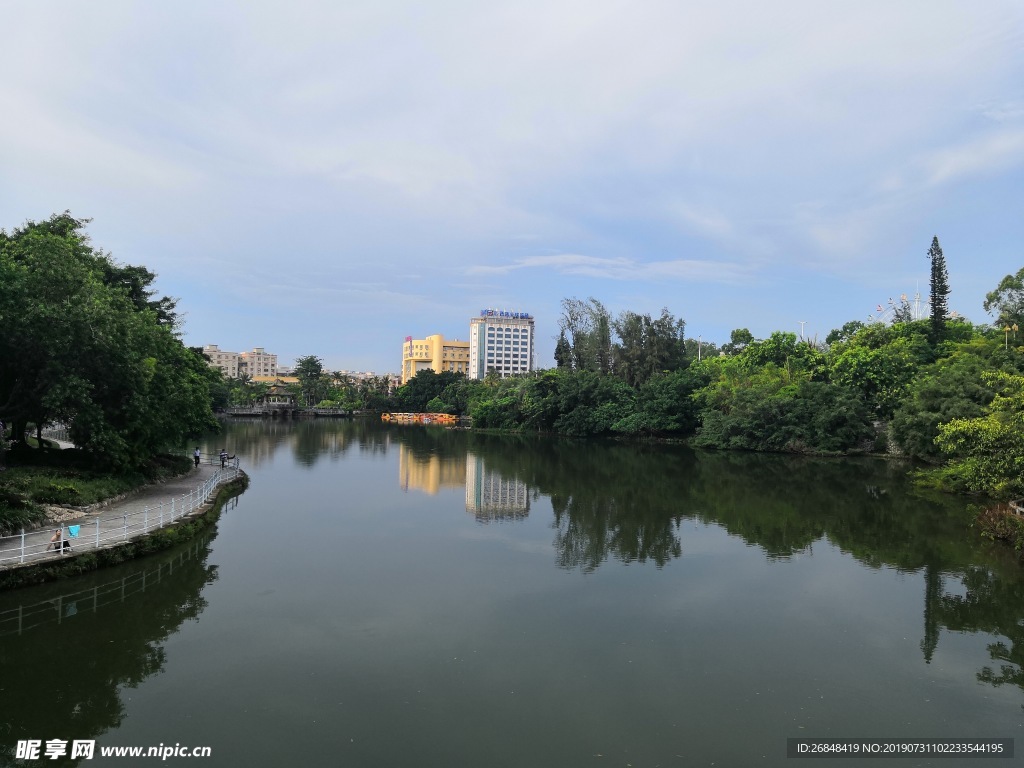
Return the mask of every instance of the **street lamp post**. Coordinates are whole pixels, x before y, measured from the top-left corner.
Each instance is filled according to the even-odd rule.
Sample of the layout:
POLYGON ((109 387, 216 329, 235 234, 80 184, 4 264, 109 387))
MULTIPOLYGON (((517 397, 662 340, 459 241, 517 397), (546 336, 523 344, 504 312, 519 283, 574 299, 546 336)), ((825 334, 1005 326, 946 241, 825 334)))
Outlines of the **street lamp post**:
POLYGON ((701 341, 702 337, 700 334, 698 337, 698 362, 702 361, 701 360, 701 341))
POLYGON ((801 329, 801 341, 804 341, 805 339, 804 331, 804 327, 807 322, 808 321, 797 321, 800 325, 801 329))

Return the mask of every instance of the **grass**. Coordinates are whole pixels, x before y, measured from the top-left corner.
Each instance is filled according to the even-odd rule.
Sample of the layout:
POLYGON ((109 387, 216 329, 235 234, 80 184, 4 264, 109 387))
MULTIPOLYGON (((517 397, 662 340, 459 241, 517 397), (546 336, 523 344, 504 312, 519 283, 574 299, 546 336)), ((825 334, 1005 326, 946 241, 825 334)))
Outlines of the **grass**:
POLYGON ((7 469, 0 473, 0 534, 13 532, 23 527, 41 523, 44 518, 43 504, 66 504, 74 506, 85 506, 126 493, 149 483, 176 476, 189 471, 192 465, 188 457, 160 456, 150 461, 141 471, 122 474, 106 473, 90 468, 88 456, 77 450, 52 451, 23 447, 7 454, 7 469))
POLYGON ((0 573, 0 591, 83 574, 100 568, 119 564, 135 558, 167 549, 191 538, 204 529, 216 524, 224 504, 230 498, 244 492, 248 485, 248 477, 242 476, 220 487, 210 510, 203 515, 183 520, 174 525, 158 530, 134 540, 111 548, 92 551, 28 567, 11 569, 0 573))

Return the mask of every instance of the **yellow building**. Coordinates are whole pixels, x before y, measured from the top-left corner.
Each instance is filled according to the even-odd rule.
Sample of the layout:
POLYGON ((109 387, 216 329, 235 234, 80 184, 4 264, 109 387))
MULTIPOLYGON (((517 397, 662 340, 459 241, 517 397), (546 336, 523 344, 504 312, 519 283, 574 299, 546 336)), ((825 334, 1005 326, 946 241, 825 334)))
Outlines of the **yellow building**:
POLYGON ((406 337, 403 347, 402 376, 401 381, 403 385, 416 376, 419 371, 431 369, 437 373, 448 371, 467 374, 469 363, 469 341, 445 340, 444 335, 436 334, 423 339, 414 339, 410 336, 406 337))

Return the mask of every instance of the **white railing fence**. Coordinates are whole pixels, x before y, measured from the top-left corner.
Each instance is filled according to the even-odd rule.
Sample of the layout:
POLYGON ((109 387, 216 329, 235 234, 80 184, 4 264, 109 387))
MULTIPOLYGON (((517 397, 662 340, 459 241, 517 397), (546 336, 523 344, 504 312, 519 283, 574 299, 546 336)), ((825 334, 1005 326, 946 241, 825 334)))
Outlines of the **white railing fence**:
MULTIPOLYGON (((0 637, 24 633, 44 624, 60 624, 77 617, 96 612, 109 605, 124 602, 153 589, 159 588, 165 583, 172 583, 175 571, 191 565, 196 560, 204 557, 209 537, 192 540, 172 557, 154 560, 150 566, 141 571, 88 588, 64 593, 34 603, 26 604, 0 611, 0 637)), ((225 507, 230 508, 239 502, 236 496, 225 507)))
MULTIPOLYGON (((43 427, 41 431, 42 437, 46 439, 71 443, 72 441, 70 437, 69 430, 66 426, 59 424, 51 424, 43 427)), ((30 429, 29 434, 35 436, 35 429, 33 425, 30 429)))
MULTIPOLYGON (((151 505, 133 513, 101 515, 81 522, 71 521, 51 529, 26 533, 23 528, 19 534, 0 537, 0 568, 47 560, 58 559, 71 554, 113 546, 170 525, 205 505, 214 494, 218 486, 241 476, 237 458, 231 458, 201 485, 182 495, 156 505, 151 505)), ((209 456, 208 463, 220 460, 214 456, 209 456)))

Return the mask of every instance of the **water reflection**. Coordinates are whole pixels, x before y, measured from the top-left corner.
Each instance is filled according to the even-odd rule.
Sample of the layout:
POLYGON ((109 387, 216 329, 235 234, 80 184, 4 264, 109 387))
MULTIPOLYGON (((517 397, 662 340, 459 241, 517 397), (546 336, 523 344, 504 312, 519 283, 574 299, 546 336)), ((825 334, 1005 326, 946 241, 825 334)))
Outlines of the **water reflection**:
MULTIPOLYGON (((435 496, 441 489, 464 489, 466 510, 482 523, 521 520, 528 516, 530 507, 529 488, 525 482, 492 466, 483 454, 466 449, 464 445, 448 443, 451 450, 442 450, 434 443, 415 439, 415 434, 424 430, 413 427, 407 430, 398 442, 399 454, 399 485, 403 491, 414 490, 435 496)), ((430 439, 443 439, 444 431, 435 430, 436 435, 430 439)))
POLYGON ((132 688, 163 669, 166 661, 163 644, 187 620, 196 619, 208 605, 201 592, 218 577, 216 566, 207 564, 212 533, 168 552, 78 578, 0 594, 0 737, 0 763, 13 764, 17 739, 91 739, 120 725, 126 714, 120 688, 132 688))
POLYGON ((1024 577, 1020 572, 1020 563, 1010 562, 1007 569, 993 569, 980 566, 968 566, 959 570, 957 577, 965 590, 964 594, 951 594, 938 590, 929 597, 927 610, 935 624, 956 632, 986 633, 1004 638, 990 643, 987 648, 994 666, 987 665, 978 672, 977 680, 996 686, 1011 684, 1024 689, 1024 577))
POLYGON ((529 489, 526 483, 514 477, 505 475, 496 469, 489 467, 483 455, 467 451, 466 456, 467 469, 466 476, 466 510, 481 522, 489 522, 522 520, 530 514, 530 498, 529 489))
POLYGON ((923 575, 921 652, 926 662, 933 660, 942 632, 986 632, 1003 638, 988 645, 992 663, 977 673, 979 682, 1024 686, 1024 571, 1015 555, 979 540, 969 527, 970 510, 962 498, 920 492, 906 481, 906 465, 880 460, 842 460, 734 453, 694 452, 681 447, 584 443, 476 434, 462 435, 424 430, 400 430, 395 433, 406 466, 415 465, 423 481, 409 485, 424 489, 466 483, 467 510, 485 519, 527 516, 531 497, 547 497, 552 504, 554 561, 563 568, 592 572, 609 559, 664 567, 684 554, 683 524, 689 520, 719 526, 777 562, 813 552, 815 543, 831 543, 871 569, 886 568, 923 575))
POLYGON ((941 644, 942 632, 985 632, 997 637, 988 647, 990 662, 977 671, 977 680, 993 685, 1024 685, 1024 572, 1016 556, 978 539, 969 528, 970 512, 962 498, 921 493, 906 481, 907 466, 883 460, 841 460, 738 453, 695 452, 680 446, 583 442, 523 436, 488 435, 435 428, 387 426, 369 419, 342 424, 314 422, 233 424, 230 434, 240 453, 257 461, 286 446, 304 467, 323 459, 336 460, 352 449, 384 455, 397 445, 399 487, 433 495, 444 489, 464 489, 466 510, 480 521, 525 520, 539 498, 550 500, 553 558, 557 567, 591 574, 609 560, 666 567, 685 554, 687 521, 716 526, 763 552, 767 560, 781 562, 813 553, 815 544, 835 546, 868 568, 920 575, 923 581, 920 647, 925 662, 931 662, 941 644))
POLYGON ((727 741, 734 746, 728 764, 749 765, 786 736, 803 734, 940 735, 956 722, 973 736, 1002 736, 1019 721, 1024 620, 1024 572, 1015 556, 973 536, 962 499, 922 496, 906 483, 904 467, 888 463, 694 452, 683 447, 570 441, 323 420, 299 423, 235 423, 214 440, 240 455, 255 485, 216 548, 221 577, 208 563, 205 543, 181 562, 148 565, 143 593, 138 568, 0 596, 0 611, 22 608, 21 635, 3 614, 0 723, 7 723, 0 765, 18 737, 92 737, 121 723, 123 743, 145 734, 164 739, 167 717, 178 709, 177 732, 216 744, 219 764, 412 764, 474 765, 482 754, 502 754, 510 764, 529 762, 528 750, 548 757, 542 764, 581 765, 615 749, 625 763, 666 764, 686 750, 686 763, 711 763, 727 741), (304 537, 288 538, 285 529, 309 533, 331 546, 311 557, 304 537), (203 621, 167 642, 186 618, 203 621))
POLYGON ((414 490, 432 495, 436 494, 443 488, 463 488, 466 484, 466 455, 442 455, 438 453, 417 451, 415 447, 403 442, 399 442, 399 485, 403 491, 414 490))
POLYGON ((334 462, 341 460, 353 448, 360 453, 385 455, 392 442, 392 435, 370 419, 345 420, 327 419, 307 419, 294 422, 257 418, 234 418, 225 422, 225 433, 209 439, 208 446, 226 447, 230 453, 237 453, 245 466, 257 468, 273 460, 281 451, 304 467, 311 468, 324 459, 334 462))

